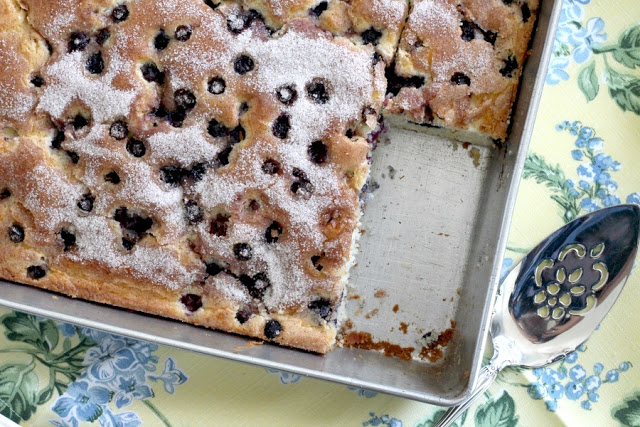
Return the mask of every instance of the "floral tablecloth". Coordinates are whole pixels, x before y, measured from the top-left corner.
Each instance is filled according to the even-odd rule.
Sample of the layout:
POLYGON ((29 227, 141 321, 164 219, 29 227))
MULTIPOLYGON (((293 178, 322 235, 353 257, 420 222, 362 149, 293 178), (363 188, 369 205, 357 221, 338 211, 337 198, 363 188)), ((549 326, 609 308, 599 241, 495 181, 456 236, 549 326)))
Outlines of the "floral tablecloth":
MULTIPOLYGON (((23 425, 92 425, 113 426, 162 425, 297 425, 429 426, 444 409, 403 399, 150 344, 11 311, 0 308, 0 413, 23 425)), ((504 274, 538 241, 565 222, 589 211, 623 202, 640 203, 640 3, 636 0, 564 0, 560 27, 519 195, 504 265, 504 274)), ((640 273, 634 272, 617 304, 588 342, 564 360, 541 370, 507 369, 485 395, 461 420, 462 425, 496 426, 527 425, 640 425, 640 309, 640 273)))

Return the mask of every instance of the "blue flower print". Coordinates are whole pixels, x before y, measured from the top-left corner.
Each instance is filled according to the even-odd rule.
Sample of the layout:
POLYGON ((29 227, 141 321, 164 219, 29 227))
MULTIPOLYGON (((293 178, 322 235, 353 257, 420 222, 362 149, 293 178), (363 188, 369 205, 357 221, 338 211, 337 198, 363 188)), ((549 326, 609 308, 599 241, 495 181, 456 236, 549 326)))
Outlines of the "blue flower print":
POLYGON ((356 392, 357 396, 363 398, 372 398, 378 395, 378 392, 370 390, 360 388, 352 386, 347 386, 348 390, 355 392, 356 392))
POLYGON ((568 42, 574 46, 572 55, 575 61, 579 64, 585 63, 591 56, 593 47, 601 44, 607 40, 607 34, 603 32, 605 24, 601 18, 592 18, 587 22, 586 26, 583 26, 570 34, 568 42))
POLYGON ((627 203, 639 204, 640 206, 640 193, 638 193, 636 192, 629 195, 626 200, 627 203))
POLYGON ((139 426, 143 423, 138 416, 138 415, 133 412, 115 413, 108 408, 106 408, 103 414, 98 420, 101 426, 102 427, 135 427, 139 426))
POLYGON ((188 378, 182 371, 176 368, 175 361, 170 357, 168 357, 165 363, 164 371, 158 376, 153 375, 149 375, 148 378, 155 382, 156 381, 162 381, 164 386, 165 391, 170 394, 174 394, 175 390, 175 386, 180 385, 186 382, 188 378))
POLYGON ((76 381, 69 386, 64 396, 57 400, 52 408, 53 411, 63 418, 71 416, 75 416, 80 420, 93 422, 99 418, 103 411, 103 405, 109 402, 111 398, 111 392, 106 388, 98 386, 90 387, 88 382, 84 381, 76 381))
POLYGON ((598 392, 603 384, 617 381, 621 372, 626 372, 619 368, 628 370, 632 365, 628 362, 622 362, 617 369, 610 369, 602 380, 601 375, 604 370, 604 365, 599 362, 595 363, 591 374, 581 365, 577 363, 579 354, 587 350, 582 344, 576 351, 570 353, 560 362, 545 368, 535 368, 532 372, 537 379, 526 386, 528 394, 534 400, 544 400, 547 410, 554 412, 558 409, 558 404, 565 396, 568 401, 581 401, 581 407, 586 410, 590 410, 593 404, 597 403, 600 398, 598 392))
POLYGON ((118 389, 114 397, 115 404, 118 409, 129 405, 134 399, 139 400, 144 400, 154 396, 152 389, 144 383, 144 375, 141 371, 129 377, 118 377, 119 382, 118 389))
POLYGON ((552 56, 549 66, 548 73, 546 77, 546 83, 550 85, 554 85, 560 83, 560 82, 569 80, 570 76, 565 70, 570 64, 570 60, 565 57, 559 56, 552 56))
POLYGON ((267 369, 267 372, 274 374, 279 376, 280 383, 284 385, 296 384, 300 382, 303 377, 299 375, 288 372, 275 369, 267 369))
POLYGON ((363 426, 373 426, 396 427, 402 427, 403 425, 402 421, 396 418, 390 416, 386 414, 380 416, 376 416, 374 412, 370 412, 369 415, 371 417, 369 420, 362 423, 363 426))
POLYGON ((57 327, 61 334, 65 337, 71 337, 75 335, 76 333, 76 328, 73 324, 65 323, 61 322, 57 324, 57 327))

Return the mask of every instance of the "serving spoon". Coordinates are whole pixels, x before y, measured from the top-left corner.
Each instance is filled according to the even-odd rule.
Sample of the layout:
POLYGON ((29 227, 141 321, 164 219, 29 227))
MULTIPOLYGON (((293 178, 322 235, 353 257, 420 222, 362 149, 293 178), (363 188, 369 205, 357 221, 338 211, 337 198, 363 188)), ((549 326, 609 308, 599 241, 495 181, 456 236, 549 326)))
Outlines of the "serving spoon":
POLYGON ((640 227, 640 206, 627 204, 610 207, 590 213, 567 224, 549 236, 531 251, 507 276, 499 288, 490 328, 494 352, 492 359, 480 372, 476 387, 464 402, 449 409, 435 426, 449 426, 492 384, 501 370, 508 366, 541 367, 561 359, 585 342, 610 310, 623 288, 636 257, 640 227))

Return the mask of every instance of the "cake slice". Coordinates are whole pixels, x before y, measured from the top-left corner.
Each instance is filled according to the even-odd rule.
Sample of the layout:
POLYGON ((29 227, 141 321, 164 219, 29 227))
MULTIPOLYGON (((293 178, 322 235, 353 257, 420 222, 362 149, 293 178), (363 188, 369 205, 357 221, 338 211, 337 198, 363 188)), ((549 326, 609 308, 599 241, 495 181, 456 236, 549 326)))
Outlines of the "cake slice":
POLYGON ((133 309, 322 353, 330 349, 336 337, 335 321, 353 251, 360 212, 359 194, 368 174, 368 155, 385 93, 384 67, 372 45, 355 45, 349 39, 320 30, 310 18, 291 18, 275 33, 258 17, 241 29, 229 24, 244 11, 238 4, 191 0, 86 1, 71 7, 68 0, 24 0, 25 11, 15 8, 0 23, 0 44, 8 31, 18 44, 48 45, 51 51, 13 48, 0 54, 0 82, 12 81, 11 105, 0 99, 0 229, 0 277, 86 299, 133 309), (34 126, 18 126, 31 120, 34 126), (12 30, 18 20, 21 30, 12 30), (33 74, 38 84, 28 82, 33 74))
POLYGON ((488 145, 502 143, 507 136, 512 106, 516 96, 523 63, 525 59, 538 8, 538 0, 415 0, 402 35, 394 63, 388 70, 388 98, 384 107, 388 113, 400 115, 414 123, 432 128, 433 132, 462 141, 488 145))

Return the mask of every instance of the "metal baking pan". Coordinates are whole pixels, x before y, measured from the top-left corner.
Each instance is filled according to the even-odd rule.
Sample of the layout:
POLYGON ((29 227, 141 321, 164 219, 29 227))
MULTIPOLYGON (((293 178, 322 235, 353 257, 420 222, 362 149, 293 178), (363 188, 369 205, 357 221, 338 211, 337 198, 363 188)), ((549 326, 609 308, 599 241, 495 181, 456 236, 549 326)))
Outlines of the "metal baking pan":
POLYGON ((247 338, 210 330, 156 317, 66 297, 24 285, 2 282, 0 304, 10 308, 123 335, 234 360, 286 371, 445 406, 457 404, 469 394, 481 364, 490 312, 494 297, 517 189, 543 86, 561 4, 560 0, 543 0, 530 56, 526 65, 512 121, 511 135, 505 149, 475 147, 393 126, 375 152, 372 167, 372 180, 379 185, 366 205, 359 251, 351 275, 344 307, 352 331, 369 332, 376 342, 388 342, 403 347, 419 347, 421 340, 434 338, 455 324, 453 339, 446 346, 442 356, 436 363, 385 356, 381 352, 351 348, 337 348, 324 357, 273 345, 247 346, 247 338))

